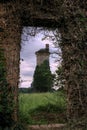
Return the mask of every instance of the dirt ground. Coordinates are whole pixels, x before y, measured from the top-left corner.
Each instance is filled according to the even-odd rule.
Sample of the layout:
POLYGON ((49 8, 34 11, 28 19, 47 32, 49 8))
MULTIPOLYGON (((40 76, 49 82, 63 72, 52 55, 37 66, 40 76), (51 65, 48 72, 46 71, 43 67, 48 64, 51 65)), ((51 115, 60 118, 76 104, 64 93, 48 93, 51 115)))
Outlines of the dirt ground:
POLYGON ((66 125, 64 124, 50 124, 48 125, 32 125, 28 126, 28 130, 65 130, 66 128, 65 129, 66 125))

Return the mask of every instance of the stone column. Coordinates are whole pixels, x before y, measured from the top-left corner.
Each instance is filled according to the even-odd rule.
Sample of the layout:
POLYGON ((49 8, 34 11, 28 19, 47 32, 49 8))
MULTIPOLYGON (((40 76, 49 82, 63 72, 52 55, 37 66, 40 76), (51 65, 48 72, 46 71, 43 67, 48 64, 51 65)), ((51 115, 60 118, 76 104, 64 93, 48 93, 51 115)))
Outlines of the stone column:
POLYGON ((6 78, 8 85, 9 83, 8 87, 11 87, 11 92, 14 97, 14 112, 12 116, 13 116, 14 121, 17 121, 18 119, 18 90, 19 76, 19 72, 20 50, 21 34, 20 20, 18 16, 17 15, 16 10, 14 5, 6 4, 7 5, 3 4, 0 4, 0 48, 1 46, 4 50, 4 52, 6 63, 6 78), (10 5, 10 9, 9 7, 10 5))

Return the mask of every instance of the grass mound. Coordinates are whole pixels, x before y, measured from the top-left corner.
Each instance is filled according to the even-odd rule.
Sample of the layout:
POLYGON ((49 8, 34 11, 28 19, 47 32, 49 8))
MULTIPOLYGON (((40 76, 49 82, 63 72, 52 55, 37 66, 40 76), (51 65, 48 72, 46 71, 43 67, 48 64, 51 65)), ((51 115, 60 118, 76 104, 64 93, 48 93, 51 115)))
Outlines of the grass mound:
POLYGON ((43 124, 58 123, 65 123, 66 121, 66 109, 64 108, 59 107, 61 106, 50 104, 45 105, 47 106, 40 106, 37 108, 32 110, 31 113, 32 120, 33 122, 31 123, 36 124, 43 124))
POLYGON ((34 109, 33 108, 31 112, 33 112, 31 113, 36 112, 37 113, 42 112, 55 113, 61 113, 65 111, 65 108, 62 107, 58 105, 54 104, 51 104, 49 103, 45 106, 39 106, 38 108, 34 109))

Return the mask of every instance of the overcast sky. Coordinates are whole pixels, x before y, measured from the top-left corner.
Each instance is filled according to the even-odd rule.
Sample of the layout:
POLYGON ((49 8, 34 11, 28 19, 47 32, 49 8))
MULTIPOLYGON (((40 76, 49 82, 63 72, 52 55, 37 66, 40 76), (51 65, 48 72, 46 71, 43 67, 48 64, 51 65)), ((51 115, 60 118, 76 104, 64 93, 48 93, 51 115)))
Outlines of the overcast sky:
MULTIPOLYGON (((36 34, 38 35, 32 36, 28 35, 26 30, 26 28, 23 29, 24 33, 23 32, 21 40, 22 44, 21 45, 22 49, 21 47, 20 57, 21 61, 20 59, 20 82, 19 87, 30 87, 33 80, 33 76, 36 65, 36 57, 35 52, 42 48, 45 48, 45 44, 49 43, 47 44, 49 44, 50 52, 52 52, 56 50, 57 50, 51 41, 47 38, 44 40, 42 40, 44 36, 44 34, 42 32, 38 33, 36 34), (26 39, 27 37, 27 41, 26 39)), ((55 62, 55 58, 53 58, 53 55, 50 55, 50 68, 52 73, 54 73, 56 69, 58 63, 55 62)), ((28 31, 30 29, 28 28, 27 28, 28 31)))

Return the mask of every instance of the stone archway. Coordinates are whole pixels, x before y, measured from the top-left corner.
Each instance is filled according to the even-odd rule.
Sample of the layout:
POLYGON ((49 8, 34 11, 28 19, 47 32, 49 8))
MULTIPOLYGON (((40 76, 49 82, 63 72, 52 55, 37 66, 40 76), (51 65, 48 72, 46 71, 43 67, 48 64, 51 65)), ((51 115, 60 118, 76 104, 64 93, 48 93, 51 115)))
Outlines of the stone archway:
POLYGON ((17 111, 18 107, 18 92, 19 70, 20 48, 21 34, 22 26, 26 25, 27 26, 40 26, 55 27, 59 28, 62 38, 62 43, 60 44, 63 54, 63 60, 64 74, 66 78, 66 84, 68 103, 68 113, 70 120, 74 119, 79 120, 80 117, 86 117, 87 113, 85 109, 87 106, 87 91, 86 93, 87 88, 86 84, 87 84, 86 76, 87 68, 87 60, 86 55, 87 57, 86 49, 87 47, 85 43, 86 43, 86 35, 87 31, 85 28, 87 27, 86 25, 86 21, 87 19, 85 19, 87 15, 85 4, 86 6, 86 1, 82 2, 82 3, 78 0, 76 3, 72 1, 68 0, 57 1, 58 5, 55 4, 56 1, 54 0, 53 4, 48 2, 44 4, 37 0, 34 4, 32 0, 30 1, 26 0, 25 2, 19 0, 17 1, 13 1, 10 0, 6 1, 0 2, 0 48, 3 48, 6 61, 6 79, 10 87, 13 88, 14 98, 15 103, 14 114, 14 120, 17 121, 18 119, 18 115, 17 111), (81 73, 81 77, 79 76, 81 73), (81 44, 84 43, 84 45, 81 44))

